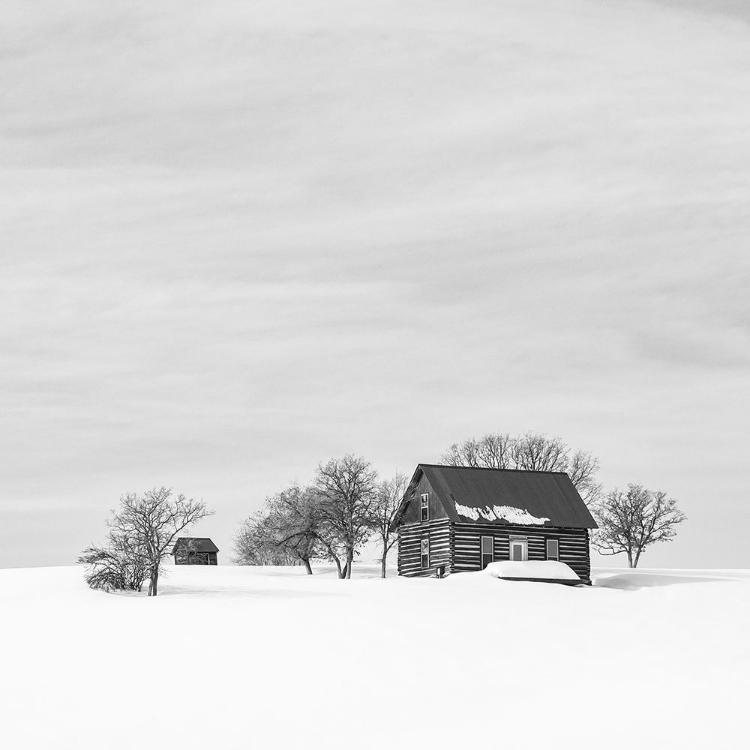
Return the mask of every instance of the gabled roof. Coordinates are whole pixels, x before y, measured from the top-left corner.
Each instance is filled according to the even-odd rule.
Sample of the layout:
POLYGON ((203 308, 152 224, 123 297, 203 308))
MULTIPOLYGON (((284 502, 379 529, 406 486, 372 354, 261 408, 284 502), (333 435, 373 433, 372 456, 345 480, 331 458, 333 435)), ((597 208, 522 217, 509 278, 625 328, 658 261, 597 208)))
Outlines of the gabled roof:
POLYGON ((575 528, 598 528, 594 519, 566 473, 450 466, 419 464, 404 501, 408 501, 412 488, 422 472, 442 503, 449 518, 454 522, 496 524, 535 525, 575 528))
POLYGON ((175 554, 184 547, 185 551, 206 552, 217 552, 219 551, 218 547, 214 544, 210 538, 201 538, 181 537, 176 540, 172 554, 175 554))

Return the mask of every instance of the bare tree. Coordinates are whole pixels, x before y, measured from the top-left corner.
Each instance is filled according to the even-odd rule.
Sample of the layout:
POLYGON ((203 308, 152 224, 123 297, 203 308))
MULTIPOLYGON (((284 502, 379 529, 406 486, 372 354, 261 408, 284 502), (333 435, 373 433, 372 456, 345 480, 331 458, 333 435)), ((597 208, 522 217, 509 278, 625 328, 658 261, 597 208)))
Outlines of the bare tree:
POLYGON ((475 454, 478 460, 478 465, 483 466, 502 469, 509 468, 511 460, 513 442, 508 434, 490 434, 485 435, 482 439, 478 441, 475 450, 475 454))
POLYGON ((329 460, 325 465, 319 465, 314 487, 317 496, 316 507, 319 512, 318 538, 325 552, 336 564, 340 578, 351 578, 352 564, 357 551, 372 534, 372 511, 377 495, 377 474, 368 460, 348 454, 342 458, 329 460), (342 556, 344 560, 343 569, 341 563, 342 556))
POLYGON ((270 505, 269 523, 274 531, 278 544, 291 552, 305 567, 308 574, 312 576, 311 560, 321 555, 321 549, 326 550, 321 538, 321 520, 315 492, 309 487, 301 487, 296 484, 275 496, 270 505))
POLYGON ((508 434, 486 434, 480 439, 470 438, 460 443, 453 443, 444 454, 441 459, 444 464, 456 466, 482 467, 499 469, 512 468, 512 440, 508 434))
POLYGON ((265 512, 260 512, 246 519, 235 534, 233 540, 235 554, 234 563, 238 565, 292 565, 299 564, 299 560, 290 550, 277 545, 275 536, 269 522, 269 517, 265 512))
MULTIPOLYGON (((358 481, 357 459, 352 462, 346 457, 319 467, 319 482, 312 486, 294 485, 268 498, 262 511, 246 520, 235 537, 236 562, 243 564, 286 564, 289 559, 304 564, 308 574, 312 574, 311 562, 315 557, 335 563, 339 578, 350 577, 351 567, 350 561, 365 537, 371 534, 373 519, 365 515, 370 505, 364 505, 360 491, 364 485, 358 481)), ((369 502, 374 502, 368 489, 364 497, 369 502)))
POLYGON ((294 485, 266 499, 265 509, 245 522, 235 538, 236 561, 240 564, 267 564, 272 565, 303 564, 308 574, 312 575, 311 560, 318 555, 318 550, 321 545, 318 536, 320 522, 314 495, 309 488, 294 485))
POLYGON ((147 575, 147 570, 143 560, 139 555, 130 554, 129 545, 120 545, 116 541, 109 547, 102 547, 90 546, 83 551, 77 562, 87 566, 84 576, 87 583, 91 588, 108 591, 115 590, 125 590, 140 591, 147 575))
POLYGON ((489 433, 478 439, 473 438, 451 445, 441 457, 442 463, 455 466, 483 467, 501 469, 518 469, 534 471, 561 471, 566 472, 588 506, 593 507, 600 496, 601 486, 595 481, 600 462, 591 453, 581 450, 572 450, 560 437, 549 437, 543 434, 530 432, 523 435, 512 437, 507 434, 489 433))
POLYGON ((381 550, 381 577, 386 579, 386 562, 388 553, 397 542, 397 535, 391 528, 409 482, 408 476, 398 472, 393 478, 380 482, 377 487, 376 496, 372 508, 372 525, 380 542, 381 550))
POLYGON ((513 440, 511 451, 514 468, 531 471, 566 471, 568 462, 569 447, 558 437, 550 438, 543 434, 537 433, 527 433, 513 440))
POLYGON ((666 493, 659 491, 653 492, 640 485, 629 484, 627 492, 622 492, 616 489, 606 495, 597 508, 596 514, 599 530, 593 534, 592 544, 601 554, 610 555, 626 552, 629 568, 637 567, 642 552, 648 547, 656 543, 671 541, 676 534, 678 524, 686 520, 685 514, 678 509, 676 500, 667 498, 666 493))
POLYGON ((172 499, 172 489, 162 487, 145 492, 142 496, 132 493, 121 496, 119 509, 113 512, 109 522, 111 538, 125 540, 132 556, 142 561, 148 573, 149 581, 148 596, 156 596, 158 592, 158 580, 164 561, 169 555, 179 533, 198 521, 212 514, 203 502, 187 498, 181 494, 172 499))
MULTIPOLYGON (((441 457, 441 463, 453 466, 460 466, 475 467, 480 466, 479 460, 477 454, 477 448, 478 440, 471 438, 459 443, 454 443, 445 451, 441 457)), ((504 467, 493 467, 496 468, 506 468, 504 467)))
POLYGON ((593 510, 601 497, 602 487, 596 480, 596 474, 599 468, 599 460, 590 453, 582 450, 576 450, 569 459, 565 470, 587 506, 593 510))

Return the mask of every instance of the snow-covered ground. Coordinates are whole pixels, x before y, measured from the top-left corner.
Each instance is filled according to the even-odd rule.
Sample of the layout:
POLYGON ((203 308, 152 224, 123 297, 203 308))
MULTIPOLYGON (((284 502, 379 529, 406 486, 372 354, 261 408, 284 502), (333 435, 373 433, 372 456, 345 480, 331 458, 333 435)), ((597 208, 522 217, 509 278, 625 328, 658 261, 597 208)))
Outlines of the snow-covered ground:
POLYGON ((750 571, 600 571, 592 588, 494 580, 486 574, 466 574, 442 580, 377 579, 375 568, 356 567, 356 580, 339 582, 327 567, 309 578, 298 569, 217 568, 171 568, 157 599, 89 591, 75 567, 0 570, 0 611, 2 615, 2 680, 0 687, 2 746, 19 750, 158 747, 197 748, 467 748, 734 748, 744 735, 750 682, 750 571))

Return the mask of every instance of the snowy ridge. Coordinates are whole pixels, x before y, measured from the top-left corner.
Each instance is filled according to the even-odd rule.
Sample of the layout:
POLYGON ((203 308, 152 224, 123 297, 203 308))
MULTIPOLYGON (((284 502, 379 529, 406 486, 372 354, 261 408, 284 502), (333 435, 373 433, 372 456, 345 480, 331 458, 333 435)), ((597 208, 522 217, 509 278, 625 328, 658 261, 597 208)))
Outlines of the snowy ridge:
POLYGON ((507 521, 508 523, 522 525, 542 525, 551 519, 544 517, 537 517, 522 509, 511 506, 497 506, 481 508, 470 507, 455 503, 457 513, 463 517, 476 521, 482 518, 488 521, 507 521))

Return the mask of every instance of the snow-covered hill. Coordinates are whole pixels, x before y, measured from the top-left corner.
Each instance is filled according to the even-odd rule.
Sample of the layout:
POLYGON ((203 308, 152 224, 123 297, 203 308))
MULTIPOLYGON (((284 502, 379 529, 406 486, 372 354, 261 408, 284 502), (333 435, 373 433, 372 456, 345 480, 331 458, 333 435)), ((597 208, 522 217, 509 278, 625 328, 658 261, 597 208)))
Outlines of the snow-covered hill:
POLYGON ((298 569, 219 568, 171 568, 159 598, 105 594, 87 589, 77 568, 0 570, 3 660, 0 705, 3 746, 28 750, 77 750, 175 747, 188 749, 305 748, 499 747, 530 748, 731 748, 744 731, 750 669, 750 571, 695 571, 601 572, 592 589, 499 581, 483 574, 467 574, 442 580, 377 579, 373 568, 358 568, 355 581, 339 581, 324 567, 308 578, 298 569))

